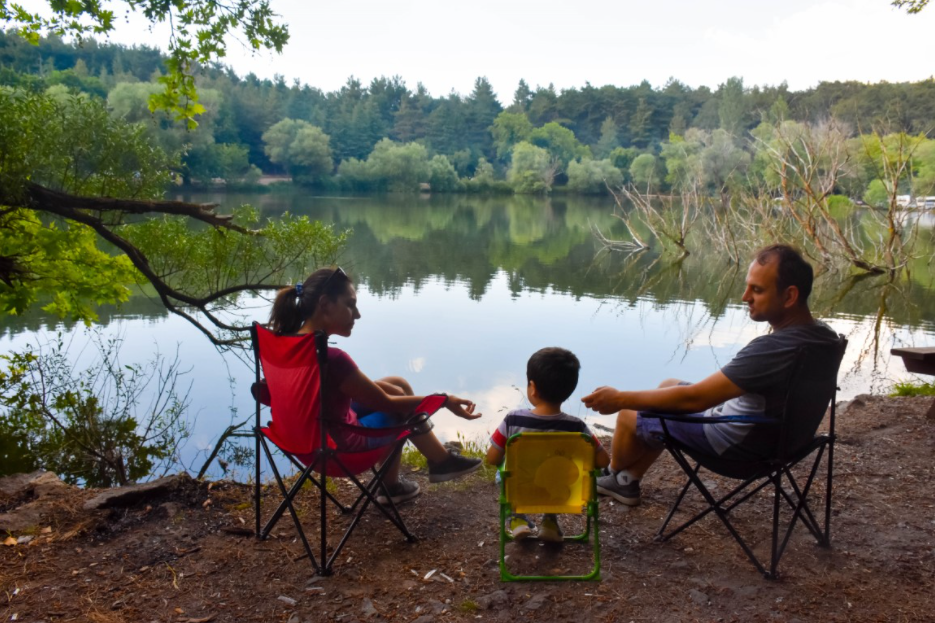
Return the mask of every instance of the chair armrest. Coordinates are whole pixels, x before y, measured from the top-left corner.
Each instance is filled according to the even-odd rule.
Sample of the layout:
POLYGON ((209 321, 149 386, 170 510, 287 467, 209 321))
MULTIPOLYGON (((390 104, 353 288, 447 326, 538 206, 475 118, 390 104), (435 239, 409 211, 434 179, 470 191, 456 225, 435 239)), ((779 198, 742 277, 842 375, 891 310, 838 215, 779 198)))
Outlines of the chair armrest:
POLYGON ((641 411, 640 416, 669 421, 674 421, 697 424, 734 422, 762 424, 778 426, 782 423, 777 420, 763 416, 744 415, 706 416, 694 414, 672 414, 641 411))

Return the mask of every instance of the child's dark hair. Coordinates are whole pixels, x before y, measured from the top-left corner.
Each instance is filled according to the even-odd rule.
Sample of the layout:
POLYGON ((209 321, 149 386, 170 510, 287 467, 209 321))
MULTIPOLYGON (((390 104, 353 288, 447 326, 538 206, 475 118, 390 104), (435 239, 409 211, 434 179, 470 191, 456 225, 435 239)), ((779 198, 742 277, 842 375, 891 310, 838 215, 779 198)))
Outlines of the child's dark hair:
POLYGON ((577 357, 571 352, 565 349, 557 347, 550 347, 541 349, 532 355, 527 364, 527 380, 534 382, 539 396, 548 403, 559 404, 567 400, 577 386, 580 367, 580 363, 577 357))
POLYGON ((324 295, 334 298, 344 293, 353 280, 340 268, 323 268, 312 273, 303 283, 283 289, 278 292, 271 311, 268 326, 275 334, 294 334, 301 328, 307 318, 313 315, 319 299, 324 295))

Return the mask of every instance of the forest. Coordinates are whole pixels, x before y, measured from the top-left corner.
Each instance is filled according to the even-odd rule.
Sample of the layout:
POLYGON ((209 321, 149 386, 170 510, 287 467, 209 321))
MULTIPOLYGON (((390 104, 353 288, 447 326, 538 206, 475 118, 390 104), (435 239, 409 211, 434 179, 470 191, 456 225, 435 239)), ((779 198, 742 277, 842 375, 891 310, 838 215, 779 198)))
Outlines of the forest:
POLYGON ((841 177, 835 192, 874 204, 887 201, 886 183, 866 171, 868 144, 888 136, 911 137, 913 165, 896 193, 927 196, 935 183, 935 148, 925 136, 935 126, 935 80, 901 83, 823 82, 811 89, 793 92, 786 86, 747 86, 741 77, 731 77, 716 87, 692 88, 674 78, 657 88, 645 81, 635 86, 591 85, 562 90, 520 81, 511 97, 495 93, 485 77, 478 77, 470 94, 431 95, 420 83, 413 90, 398 77, 379 77, 366 84, 351 76, 339 91, 325 92, 296 80, 262 80, 219 64, 199 68, 195 75, 202 111, 193 130, 167 112, 151 112, 149 103, 161 90, 167 60, 157 49, 100 43, 89 37, 78 47, 52 35, 34 46, 12 32, 0 32, 0 85, 60 99, 77 96, 97 101, 126 122, 143 124, 152 141, 179 158, 174 173, 184 183, 255 184, 261 175, 290 176, 295 182, 337 191, 415 191, 422 187, 437 192, 603 193, 629 183, 646 192, 673 192, 690 183, 716 193, 731 188, 764 186, 763 153, 778 125, 795 123, 814 128, 833 119, 844 140, 851 140, 851 161, 866 161, 841 177))

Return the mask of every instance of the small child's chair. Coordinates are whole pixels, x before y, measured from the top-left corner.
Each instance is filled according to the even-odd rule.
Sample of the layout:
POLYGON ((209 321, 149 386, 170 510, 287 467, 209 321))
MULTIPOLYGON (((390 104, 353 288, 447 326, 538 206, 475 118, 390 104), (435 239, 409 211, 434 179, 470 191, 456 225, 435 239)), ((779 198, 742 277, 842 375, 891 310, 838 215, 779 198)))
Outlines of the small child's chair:
POLYGON ((500 571, 502 581, 527 580, 600 580, 600 556, 596 486, 597 471, 595 467, 596 442, 588 435, 581 433, 555 432, 525 432, 514 435, 507 441, 504 462, 500 469, 501 484, 500 503, 500 571), (563 537, 565 541, 587 542, 593 540, 593 568, 589 573, 582 575, 515 575, 507 568, 505 558, 505 543, 513 537, 507 533, 505 523, 510 514, 526 513, 586 514, 586 528, 581 534, 563 537))

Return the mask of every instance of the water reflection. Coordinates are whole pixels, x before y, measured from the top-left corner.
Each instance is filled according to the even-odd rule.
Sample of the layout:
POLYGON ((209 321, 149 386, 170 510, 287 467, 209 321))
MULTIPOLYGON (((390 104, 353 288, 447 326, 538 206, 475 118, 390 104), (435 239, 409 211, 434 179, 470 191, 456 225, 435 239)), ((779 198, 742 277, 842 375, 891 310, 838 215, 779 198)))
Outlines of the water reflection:
MULTIPOLYGON (((526 358, 543 345, 561 345, 576 351, 583 364, 581 383, 565 410, 608 425, 612 421, 579 409, 580 397, 602 383, 631 388, 649 387, 672 375, 694 381, 712 372, 766 327, 750 322, 739 300, 747 267, 728 262, 712 245, 695 244, 690 255, 677 262, 653 252, 635 254, 605 253, 590 233, 595 224, 608 236, 626 237, 607 199, 449 196, 315 197, 293 192, 254 195, 189 195, 184 200, 238 205, 250 201, 272 219, 286 210, 354 230, 340 263, 357 278, 362 318, 353 337, 342 344, 371 378, 399 373, 410 378, 419 392, 452 391, 473 398, 487 417, 472 424, 441 414, 437 422, 440 435, 451 438, 459 431, 475 438, 486 436, 506 410, 522 405, 526 358)), ((932 280, 932 230, 922 230, 919 256, 898 282, 826 271, 818 276, 812 302, 813 310, 850 338, 842 396, 886 388, 894 379, 906 377, 900 361, 889 360, 890 346, 935 344, 935 299, 932 280)), ((180 358, 193 368, 192 414, 194 435, 182 459, 192 466, 229 422, 247 417, 253 407, 247 390, 253 374, 245 361, 216 352, 198 332, 145 296, 136 295, 123 307, 101 309, 101 324, 128 337, 127 349, 147 361, 158 343, 163 349, 181 342, 180 358)), ((20 348, 45 331, 77 329, 38 313, 0 319, 2 350, 20 348)), ((269 309, 264 301, 244 299, 261 321, 269 309)))

